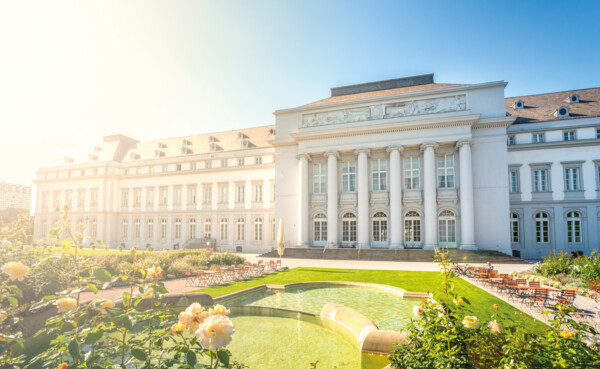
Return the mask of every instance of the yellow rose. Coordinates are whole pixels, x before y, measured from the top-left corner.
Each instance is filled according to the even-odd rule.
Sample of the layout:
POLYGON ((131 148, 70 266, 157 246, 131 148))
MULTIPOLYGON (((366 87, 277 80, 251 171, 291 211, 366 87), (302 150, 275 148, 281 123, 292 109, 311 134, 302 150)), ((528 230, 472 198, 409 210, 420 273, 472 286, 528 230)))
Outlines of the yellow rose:
POLYGON ((228 310, 225 306, 218 304, 214 306, 214 308, 209 309, 209 314, 212 315, 217 315, 215 314, 224 315, 228 315, 230 314, 230 310, 228 310))
POLYGON ((477 318, 478 317, 472 316, 465 316, 462 323, 466 328, 472 329, 476 329, 479 327, 480 323, 477 318))
POLYGON ((68 365, 67 363, 63 363, 59 365, 57 369, 65 369, 69 366, 68 365))
POLYGON ((561 331, 560 334, 561 337, 565 339, 567 339, 572 337, 575 335, 571 332, 565 331, 561 331))
POLYGON ((115 303, 113 301, 109 300, 107 300, 100 306, 100 310, 102 314, 108 314, 108 312, 104 309, 109 308, 113 308, 115 307, 115 303))
POLYGON ((462 297, 458 297, 457 299, 454 299, 454 303, 458 306, 462 305, 464 303, 464 299, 463 301, 462 297))
POLYGON ((492 321, 488 324, 488 328, 490 328, 492 332, 499 333, 501 333, 501 327, 497 322, 495 319, 494 321, 492 321))
POLYGON ((16 280, 23 281, 26 276, 30 274, 30 269, 26 266, 20 262, 9 262, 0 268, 3 273, 7 274, 10 280, 12 281, 16 280))
POLYGON ((184 324, 192 334, 198 329, 199 324, 203 322, 209 316, 209 312, 205 311, 199 303, 192 303, 185 311, 180 313, 178 317, 179 322, 184 324))
POLYGON ((184 324, 180 322, 173 324, 171 328, 171 333, 175 335, 178 334, 182 333, 185 328, 186 328, 185 324, 184 324))
POLYGON ((196 332, 196 336, 203 348, 211 351, 215 351, 224 347, 230 343, 232 339, 232 335, 235 331, 232 323, 228 317, 221 315, 214 315, 208 317, 199 327, 196 332))
POLYGON ((498 306, 499 305, 495 304, 493 306, 494 309, 498 310, 498 306))
POLYGON ((75 299, 71 298, 60 298, 56 303, 56 305, 60 313, 64 314, 70 311, 75 309, 77 306, 77 302, 75 299))

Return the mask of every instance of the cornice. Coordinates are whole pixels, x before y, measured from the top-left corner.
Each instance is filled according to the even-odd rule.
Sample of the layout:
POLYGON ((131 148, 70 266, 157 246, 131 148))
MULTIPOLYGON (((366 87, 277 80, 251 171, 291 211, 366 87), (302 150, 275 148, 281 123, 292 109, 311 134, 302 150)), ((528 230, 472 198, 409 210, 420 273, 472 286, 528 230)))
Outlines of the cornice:
POLYGON ((550 142, 521 144, 509 145, 507 147, 509 152, 516 151, 539 150, 545 149, 568 148, 582 146, 593 146, 600 145, 600 139, 587 139, 583 140, 561 141, 550 142))
POLYGON ((505 87, 508 83, 504 81, 495 81, 486 83, 452 87, 406 93, 374 97, 349 101, 344 101, 325 104, 303 106, 286 109, 276 110, 273 114, 277 116, 278 115, 296 112, 312 111, 343 106, 351 106, 388 100, 409 99, 424 96, 441 95, 480 89, 495 87, 505 87))
POLYGON ((295 142, 297 141, 292 138, 287 138, 283 139, 275 139, 268 142, 274 147, 294 146, 294 145, 298 144, 295 142))
POLYGON ((516 121, 517 117, 511 116, 504 116, 502 117, 482 118, 473 124, 473 129, 493 128, 500 127, 507 128, 513 124, 516 121))
POLYGON ((324 139, 338 138, 374 134, 387 134, 408 131, 427 129, 433 129, 449 127, 466 126, 471 126, 479 120, 480 114, 459 116, 406 121, 369 125, 361 125, 352 127, 323 129, 291 133, 292 139, 298 142, 300 141, 324 139))

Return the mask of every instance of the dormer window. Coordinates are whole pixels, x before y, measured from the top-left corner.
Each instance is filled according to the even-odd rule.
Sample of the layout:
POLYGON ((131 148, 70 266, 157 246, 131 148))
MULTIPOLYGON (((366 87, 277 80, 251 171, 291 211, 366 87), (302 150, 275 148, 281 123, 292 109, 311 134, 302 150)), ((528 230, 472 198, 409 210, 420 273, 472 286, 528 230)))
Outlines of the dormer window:
POLYGON ((269 129, 269 135, 275 135, 275 130, 276 129, 273 128, 269 129))
POLYGON ((247 137, 243 132, 239 132, 237 135, 237 139, 239 140, 246 139, 247 137))
POLYGON ((98 155, 91 154, 89 155, 89 159, 90 161, 94 161, 98 160, 98 155))
POLYGON ((241 141, 241 148, 248 148, 249 144, 248 140, 245 140, 245 139, 241 141))
POLYGON ((165 152, 160 150, 155 150, 154 155, 156 157, 165 157, 165 152))
POLYGON ((515 110, 516 109, 523 109, 524 107, 524 102, 521 100, 519 100, 515 102, 513 106, 515 110))
POLYGON ((554 114, 556 118, 569 117, 569 107, 563 106, 562 106, 556 110, 554 114))
POLYGON ((568 101, 568 103, 573 104, 579 103, 579 95, 577 94, 573 94, 567 99, 568 101))
POLYGON ((192 142, 186 139, 184 139, 182 143, 184 146, 187 145, 192 145, 192 142))
POLYGON ((515 135, 509 135, 507 138, 507 144, 510 145, 515 145, 516 143, 516 139, 515 135))
POLYGON ((140 159, 140 155, 136 153, 130 153, 130 159, 133 160, 138 160, 140 159))
POLYGON ((167 148, 167 145, 163 143, 158 142, 160 143, 158 143, 158 148, 161 149, 167 148))
POLYGON ((218 141, 217 140, 215 136, 210 136, 209 139, 209 143, 213 143, 218 141))
POLYGON ((186 147, 182 147, 181 150, 181 154, 186 155, 193 154, 193 150, 189 149, 191 148, 186 147))
POLYGON ((222 148, 216 144, 215 143, 211 143, 210 146, 210 151, 217 151, 222 150, 222 148))

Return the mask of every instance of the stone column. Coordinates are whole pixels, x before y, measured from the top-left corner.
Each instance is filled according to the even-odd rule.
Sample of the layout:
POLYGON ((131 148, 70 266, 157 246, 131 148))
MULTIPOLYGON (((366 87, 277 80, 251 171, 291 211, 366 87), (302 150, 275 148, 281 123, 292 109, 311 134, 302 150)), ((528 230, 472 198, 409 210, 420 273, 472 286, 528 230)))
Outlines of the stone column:
POLYGON ((465 250, 476 250, 474 235, 474 211, 473 188, 472 172, 471 149, 471 140, 460 140, 456 145, 459 149, 460 171, 460 210, 461 238, 459 248, 465 250))
POLYGON ((310 156, 307 154, 301 154, 296 157, 299 161, 298 172, 298 217, 297 222, 298 238, 297 245, 305 247, 309 246, 309 229, 308 225, 309 217, 309 206, 308 171, 308 161, 310 161, 310 156))
POLYGON ((436 143, 423 143, 420 148, 424 152, 423 179, 424 226, 425 230, 424 247, 426 249, 433 249, 437 244, 437 195, 436 191, 437 183, 435 156, 435 151, 440 146, 436 143))
POLYGON ((327 166, 327 224, 327 246, 325 247, 337 246, 338 240, 338 183, 337 162, 340 154, 336 151, 329 151, 324 154, 328 161, 327 166))
POLYGON ((358 156, 357 161, 357 172, 356 176, 357 180, 357 211, 358 215, 357 224, 357 241, 362 248, 370 247, 369 228, 369 184, 368 155, 370 154, 370 150, 365 148, 354 150, 354 154, 358 156))
POLYGON ((386 151, 390 154, 389 178, 390 182, 389 193, 390 215, 388 226, 390 237, 390 248, 395 249, 401 249, 405 247, 403 245, 402 234, 403 227, 402 222, 402 197, 401 166, 401 154, 403 151, 403 147, 399 145, 387 147, 386 151))

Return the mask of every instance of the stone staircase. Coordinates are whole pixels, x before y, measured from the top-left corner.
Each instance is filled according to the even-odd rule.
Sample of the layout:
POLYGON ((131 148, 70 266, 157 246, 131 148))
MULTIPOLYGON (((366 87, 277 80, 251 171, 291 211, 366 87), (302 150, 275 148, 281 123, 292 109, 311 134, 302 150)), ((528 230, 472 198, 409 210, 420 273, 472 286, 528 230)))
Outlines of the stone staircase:
MULTIPOLYGON (((434 250, 412 249, 388 250, 390 249, 367 249, 339 248, 329 248, 325 250, 317 247, 299 248, 286 248, 283 257, 284 258, 346 260, 394 261, 409 262, 433 262, 434 258, 434 250)), ((489 260, 493 264, 527 264, 530 262, 496 251, 483 250, 473 251, 450 249, 449 256, 453 262, 463 263, 482 264, 489 260)), ((258 256, 269 258, 278 258, 277 249, 258 256)))

